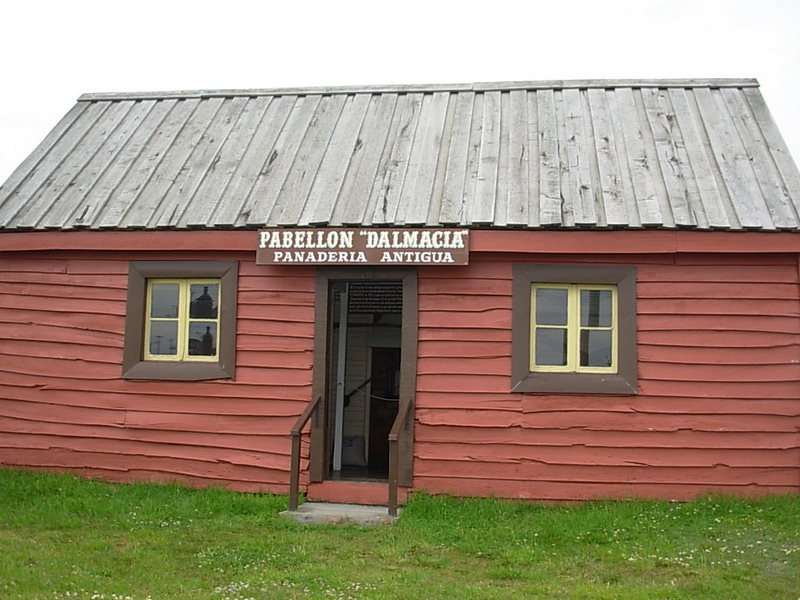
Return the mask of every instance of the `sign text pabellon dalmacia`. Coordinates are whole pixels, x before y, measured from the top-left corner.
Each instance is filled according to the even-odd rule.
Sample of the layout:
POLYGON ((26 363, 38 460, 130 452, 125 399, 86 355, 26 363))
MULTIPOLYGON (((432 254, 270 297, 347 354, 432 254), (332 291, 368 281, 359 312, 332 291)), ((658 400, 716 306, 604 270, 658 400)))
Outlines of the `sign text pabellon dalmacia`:
POLYGON ((469 253, 469 229, 360 229, 318 228, 312 229, 267 229, 259 231, 256 264, 351 265, 411 265, 415 264, 458 265, 467 265, 469 253))

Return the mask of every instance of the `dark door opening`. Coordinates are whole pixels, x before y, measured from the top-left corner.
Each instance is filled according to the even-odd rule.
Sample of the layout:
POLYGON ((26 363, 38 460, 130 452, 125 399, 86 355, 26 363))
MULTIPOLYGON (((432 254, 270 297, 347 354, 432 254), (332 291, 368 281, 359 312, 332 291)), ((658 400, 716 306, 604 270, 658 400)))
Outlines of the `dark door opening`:
POLYGON ((413 451, 417 353, 418 303, 417 273, 415 268, 367 266, 317 268, 312 395, 320 403, 310 423, 309 474, 312 483, 335 479, 387 481, 388 427, 392 426, 399 409, 409 403, 405 422, 398 432, 397 449, 397 475, 399 485, 409 487, 413 484, 413 451))
POLYGON ((374 479, 385 480, 388 476, 388 436, 398 412, 400 393, 402 312, 403 290, 401 281, 332 281, 330 285, 329 353, 330 359, 328 391, 329 460, 328 471, 331 479, 374 479))
POLYGON ((380 473, 383 478, 388 474, 389 456, 388 437, 398 412, 399 398, 400 348, 387 348, 375 347, 371 350, 371 372, 369 422, 368 469, 370 473, 380 473))

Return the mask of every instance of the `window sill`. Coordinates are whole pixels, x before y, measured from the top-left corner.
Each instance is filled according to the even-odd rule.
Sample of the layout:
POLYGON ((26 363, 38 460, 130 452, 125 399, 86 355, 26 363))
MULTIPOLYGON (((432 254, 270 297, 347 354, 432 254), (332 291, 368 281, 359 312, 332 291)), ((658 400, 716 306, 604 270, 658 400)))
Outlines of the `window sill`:
POLYGON ((140 361, 132 366, 123 373, 123 379, 142 379, 188 381, 195 381, 217 379, 228 379, 233 377, 219 362, 203 363, 199 362, 193 363, 179 363, 167 361, 140 361))
POLYGON ((517 381, 512 388, 512 392, 519 393, 548 393, 571 394, 596 394, 637 395, 637 386, 636 381, 619 374, 559 373, 531 373, 517 381))

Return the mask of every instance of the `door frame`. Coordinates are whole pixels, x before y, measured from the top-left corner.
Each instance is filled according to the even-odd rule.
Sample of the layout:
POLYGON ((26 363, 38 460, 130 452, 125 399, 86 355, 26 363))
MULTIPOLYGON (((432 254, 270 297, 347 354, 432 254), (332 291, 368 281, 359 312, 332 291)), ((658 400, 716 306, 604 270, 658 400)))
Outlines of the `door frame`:
POLYGON ((328 455, 330 429, 328 419, 330 412, 329 403, 333 400, 329 397, 332 357, 329 335, 333 307, 330 301, 330 282, 335 281, 401 281, 403 291, 401 352, 400 398, 411 400, 409 419, 413 426, 404 428, 398 439, 398 484, 408 487, 412 485, 414 413, 416 386, 418 327, 418 288, 416 268, 366 266, 362 267, 318 267, 316 271, 315 294, 315 313, 312 398, 322 398, 311 425, 310 448, 310 481, 320 482, 328 478, 330 469, 328 455))

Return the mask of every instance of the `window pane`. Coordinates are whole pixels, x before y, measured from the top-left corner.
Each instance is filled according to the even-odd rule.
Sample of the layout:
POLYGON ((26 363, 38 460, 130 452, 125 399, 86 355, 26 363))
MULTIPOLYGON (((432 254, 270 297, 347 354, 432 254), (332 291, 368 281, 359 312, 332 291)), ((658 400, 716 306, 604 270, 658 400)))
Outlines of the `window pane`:
POLYGON ((198 318, 217 319, 219 284, 192 284, 190 287, 190 318, 198 318))
POLYGON ((567 364, 567 329, 537 328, 535 336, 535 364, 539 366, 563 366, 567 364))
POLYGON ((564 289, 550 288, 536 288, 535 306, 536 314, 536 324, 541 325, 567 325, 568 290, 564 289))
POLYGON ((178 324, 177 321, 150 321, 149 353, 153 355, 177 355, 178 324))
POLYGON ((151 286, 151 305, 150 316, 153 318, 178 318, 179 291, 179 285, 174 283, 153 283, 151 286))
POLYGON ((609 290, 580 290, 581 324, 582 327, 610 327, 612 323, 611 312, 612 314, 612 292, 609 290))
POLYGON ((580 366, 603 367, 610 367, 612 364, 612 336, 611 331, 605 330, 582 330, 580 336, 580 366))
POLYGON ((188 354, 192 356, 213 356, 216 354, 217 340, 217 324, 214 322, 200 322, 192 322, 189 327, 188 354))

